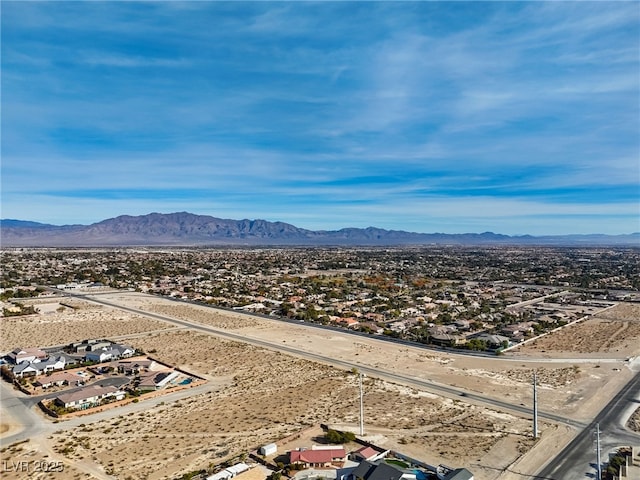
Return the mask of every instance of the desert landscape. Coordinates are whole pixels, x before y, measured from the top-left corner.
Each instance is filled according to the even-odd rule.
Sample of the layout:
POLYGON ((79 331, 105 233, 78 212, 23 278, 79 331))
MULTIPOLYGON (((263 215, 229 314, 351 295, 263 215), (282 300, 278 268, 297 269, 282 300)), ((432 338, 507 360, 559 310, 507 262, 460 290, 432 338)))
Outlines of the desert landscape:
POLYGON ((638 338, 640 338, 640 303, 620 303, 614 307, 603 311, 593 316, 588 320, 577 324, 568 326, 552 335, 545 336, 519 348, 516 352, 523 355, 530 353, 537 356, 559 358, 567 357, 572 358, 578 356, 584 358, 621 358, 638 354, 638 338))
MULTIPOLYGON (((3 318, 0 349, 58 344, 96 337, 127 338, 128 343, 169 363, 207 378, 206 389, 178 399, 157 399, 127 407, 108 416, 91 416, 52 425, 50 435, 3 448, 2 460, 44 458, 64 462, 65 470, 51 477, 42 472, 31 478, 82 478, 169 479, 240 456, 254 448, 313 428, 321 423, 357 432, 359 421, 358 365, 401 374, 406 378, 452 385, 462 390, 531 406, 533 371, 538 375, 540 409, 585 422, 599 410, 608 397, 599 397, 598 390, 620 388, 633 374, 624 359, 639 354, 639 311, 636 305, 621 304, 602 315, 565 329, 503 357, 479 358, 406 346, 351 335, 167 300, 133 292, 114 292, 99 298, 144 311, 194 322, 242 335, 249 343, 253 338, 272 343, 271 349, 174 326, 169 323, 87 301, 74 301, 73 308, 47 308, 45 313, 19 318, 3 318), (355 371, 304 358, 304 352, 321 352, 324 356, 354 364, 355 371), (556 357, 554 348, 561 348, 571 354, 565 360, 553 361, 546 357, 556 357), (299 356, 277 351, 279 344, 297 348, 299 356), (619 332, 601 341, 597 332, 619 332), (595 361, 591 352, 599 350, 598 357, 611 360, 595 361)), ((434 465, 441 463, 469 468, 479 480, 521 478, 520 474, 552 455, 572 436, 571 427, 540 421, 541 439, 533 440, 531 419, 515 413, 502 412, 462 397, 445 397, 404 382, 391 382, 382 378, 367 376, 364 382, 365 435, 369 441, 434 465)), ((10 417, 3 414, 2 427, 4 437, 16 429, 10 417)), ((10 472, 2 478, 22 478, 17 472, 10 472)))

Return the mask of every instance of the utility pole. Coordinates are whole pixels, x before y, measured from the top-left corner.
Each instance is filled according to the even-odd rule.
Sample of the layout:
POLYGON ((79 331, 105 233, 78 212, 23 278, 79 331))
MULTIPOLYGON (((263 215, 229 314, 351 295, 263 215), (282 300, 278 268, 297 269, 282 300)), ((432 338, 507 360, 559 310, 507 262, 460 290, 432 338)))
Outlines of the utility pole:
POLYGON ((537 383, 537 374, 534 369, 533 382, 533 439, 537 439, 539 435, 538 428, 538 416, 537 383))
POLYGON ((596 426, 596 442, 597 464, 597 475, 596 480, 601 480, 602 476, 601 468, 600 435, 599 423, 597 423, 596 426))
POLYGON ((361 372, 359 375, 360 398, 360 436, 364 436, 364 418, 363 397, 363 375, 361 372))

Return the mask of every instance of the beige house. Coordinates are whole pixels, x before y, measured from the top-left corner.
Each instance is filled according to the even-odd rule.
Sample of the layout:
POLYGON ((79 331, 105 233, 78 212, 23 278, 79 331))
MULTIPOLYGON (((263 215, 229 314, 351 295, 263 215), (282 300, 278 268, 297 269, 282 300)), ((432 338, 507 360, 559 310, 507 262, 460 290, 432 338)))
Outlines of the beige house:
POLYGON ((55 398, 55 403, 66 408, 83 409, 94 407, 99 405, 104 399, 113 398, 116 400, 122 400, 125 396, 125 392, 120 390, 116 387, 110 386, 105 387, 94 385, 85 387, 77 391, 61 395, 55 398))

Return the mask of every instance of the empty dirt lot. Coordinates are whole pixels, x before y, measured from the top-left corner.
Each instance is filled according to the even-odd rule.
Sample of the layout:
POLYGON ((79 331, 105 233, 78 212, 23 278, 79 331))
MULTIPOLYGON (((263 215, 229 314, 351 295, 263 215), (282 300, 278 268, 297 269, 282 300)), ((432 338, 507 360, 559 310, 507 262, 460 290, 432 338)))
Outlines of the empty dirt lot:
MULTIPOLYGON (((32 458, 28 453, 65 461, 69 468, 52 478, 109 478, 105 472, 113 473, 116 478, 172 478, 187 471, 205 467, 321 422, 356 430, 358 423, 358 377, 347 371, 267 349, 191 331, 161 331, 172 326, 156 320, 85 302, 73 310, 19 319, 3 319, 2 349, 63 343, 95 337, 153 332, 129 338, 128 343, 170 363, 208 377, 211 390, 182 400, 151 406, 143 411, 121 411, 114 418, 93 422, 89 416, 83 426, 66 431, 62 422, 58 433, 26 443, 16 453, 2 452, 2 459, 32 458)), ((607 400, 595 392, 620 386, 632 375, 623 363, 565 362, 555 363, 519 358, 480 359, 420 349, 184 304, 133 293, 112 295, 112 300, 152 312, 206 324, 218 328, 324 355, 421 379, 427 379, 520 404, 531 404, 531 376, 534 369, 538 372, 540 409, 586 420, 607 400)), ((409 386, 366 377, 364 398, 366 434, 376 443, 433 464, 443 463, 470 468, 479 480, 511 478, 503 471, 531 447, 531 420, 464 402, 464 397, 446 398, 409 386)), ((548 459, 571 434, 570 429, 542 423, 543 442, 535 448, 539 457, 548 459)), ((628 334, 617 338, 601 355, 615 357, 640 353, 627 347, 628 334)), ((611 310, 607 314, 616 316, 595 320, 633 323, 634 310, 611 310)), ((571 328, 573 344, 593 335, 588 322, 571 328)), ((518 462, 519 471, 533 473, 525 460, 518 462)))
POLYGON ((582 322, 567 327, 551 335, 545 336, 518 349, 515 353, 540 355, 544 357, 562 358, 579 356, 587 358, 623 358, 639 354, 638 340, 640 336, 640 303, 621 303, 594 316, 582 322))

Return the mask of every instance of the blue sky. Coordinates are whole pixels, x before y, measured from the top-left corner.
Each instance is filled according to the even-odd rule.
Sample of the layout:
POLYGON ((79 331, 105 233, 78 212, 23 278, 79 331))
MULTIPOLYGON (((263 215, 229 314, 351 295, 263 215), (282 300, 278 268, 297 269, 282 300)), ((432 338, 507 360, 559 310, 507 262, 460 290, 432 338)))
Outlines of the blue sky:
POLYGON ((640 230, 640 2, 142 2, 2 2, 2 204, 0 216, 58 224, 91 223, 122 214, 186 211, 232 219, 259 218, 314 229, 372 226, 410 231, 455 233, 492 231, 506 234, 629 233, 640 230))

